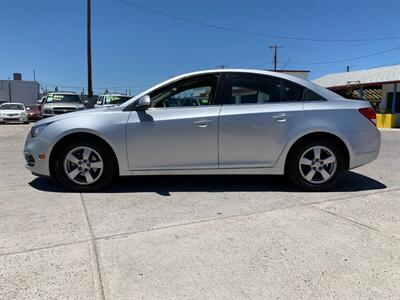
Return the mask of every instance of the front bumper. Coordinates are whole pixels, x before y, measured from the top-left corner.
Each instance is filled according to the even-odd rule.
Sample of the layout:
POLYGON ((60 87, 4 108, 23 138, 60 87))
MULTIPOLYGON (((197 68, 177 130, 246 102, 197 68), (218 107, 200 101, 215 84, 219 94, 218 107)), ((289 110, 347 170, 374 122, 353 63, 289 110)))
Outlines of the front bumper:
POLYGON ((0 116, 0 122, 27 122, 28 120, 28 116, 0 116))
POLYGON ((49 162, 51 150, 51 143, 48 142, 39 137, 33 138, 28 137, 25 144, 23 153, 26 163, 25 167, 29 170, 36 175, 45 176, 50 176, 49 162))

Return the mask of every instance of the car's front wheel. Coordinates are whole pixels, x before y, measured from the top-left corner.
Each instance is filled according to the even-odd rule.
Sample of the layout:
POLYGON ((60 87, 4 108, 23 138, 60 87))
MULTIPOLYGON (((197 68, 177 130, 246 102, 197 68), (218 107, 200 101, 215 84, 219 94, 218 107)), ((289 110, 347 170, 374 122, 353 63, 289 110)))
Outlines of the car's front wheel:
POLYGON ((89 192, 101 190, 109 184, 113 178, 115 170, 111 155, 107 155, 102 147, 97 143, 89 141, 77 141, 62 148, 57 154, 55 164, 55 173, 58 180, 66 187, 75 191, 82 192, 89 192))
POLYGON ((288 163, 286 169, 286 175, 290 178, 293 183, 302 189, 313 191, 321 191, 329 189, 337 183, 345 169, 345 158, 342 150, 336 143, 329 140, 321 140, 319 141, 309 141, 295 147, 288 158, 288 163))

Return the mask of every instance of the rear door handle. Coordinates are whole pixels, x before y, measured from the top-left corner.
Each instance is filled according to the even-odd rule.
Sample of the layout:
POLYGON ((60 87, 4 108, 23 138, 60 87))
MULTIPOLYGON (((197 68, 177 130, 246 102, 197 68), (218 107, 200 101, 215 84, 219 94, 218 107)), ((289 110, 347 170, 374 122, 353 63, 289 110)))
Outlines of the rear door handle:
POLYGON ((203 119, 201 120, 193 121, 193 125, 194 124, 201 128, 205 128, 209 126, 208 125, 213 121, 208 119, 203 119))
POLYGON ((278 122, 285 122, 290 115, 284 114, 286 113, 279 113, 281 114, 274 115, 272 118, 278 122))

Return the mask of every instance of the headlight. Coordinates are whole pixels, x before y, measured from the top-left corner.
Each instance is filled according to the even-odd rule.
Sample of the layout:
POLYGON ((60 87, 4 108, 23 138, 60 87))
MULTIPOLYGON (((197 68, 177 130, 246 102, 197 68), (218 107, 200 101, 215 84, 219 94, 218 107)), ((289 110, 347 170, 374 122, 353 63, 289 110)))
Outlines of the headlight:
POLYGON ((31 138, 34 138, 38 136, 43 129, 52 123, 53 122, 48 122, 50 123, 46 123, 35 126, 32 127, 30 134, 31 138))
POLYGON ((25 116, 27 114, 25 112, 21 112, 20 114, 21 116, 25 116))

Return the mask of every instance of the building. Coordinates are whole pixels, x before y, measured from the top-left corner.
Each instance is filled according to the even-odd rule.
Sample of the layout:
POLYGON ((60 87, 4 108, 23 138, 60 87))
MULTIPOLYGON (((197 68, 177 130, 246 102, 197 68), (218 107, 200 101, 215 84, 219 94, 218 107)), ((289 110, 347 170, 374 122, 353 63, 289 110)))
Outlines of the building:
POLYGON ((14 74, 14 80, 0 80, 0 102, 17 102, 22 103, 26 105, 32 105, 36 103, 38 99, 39 95, 39 83, 35 81, 30 81, 22 80, 21 74, 14 74))
POLYGON ((306 70, 270 70, 272 71, 286 74, 298 77, 305 80, 308 80, 310 71, 306 70))
POLYGON ((314 82, 339 94, 346 98, 353 99, 362 99, 369 100, 377 112, 385 114, 396 114, 397 118, 397 126, 400 126, 400 65, 395 65, 393 66, 382 67, 350 72, 338 73, 326 75, 314 80, 314 82))

